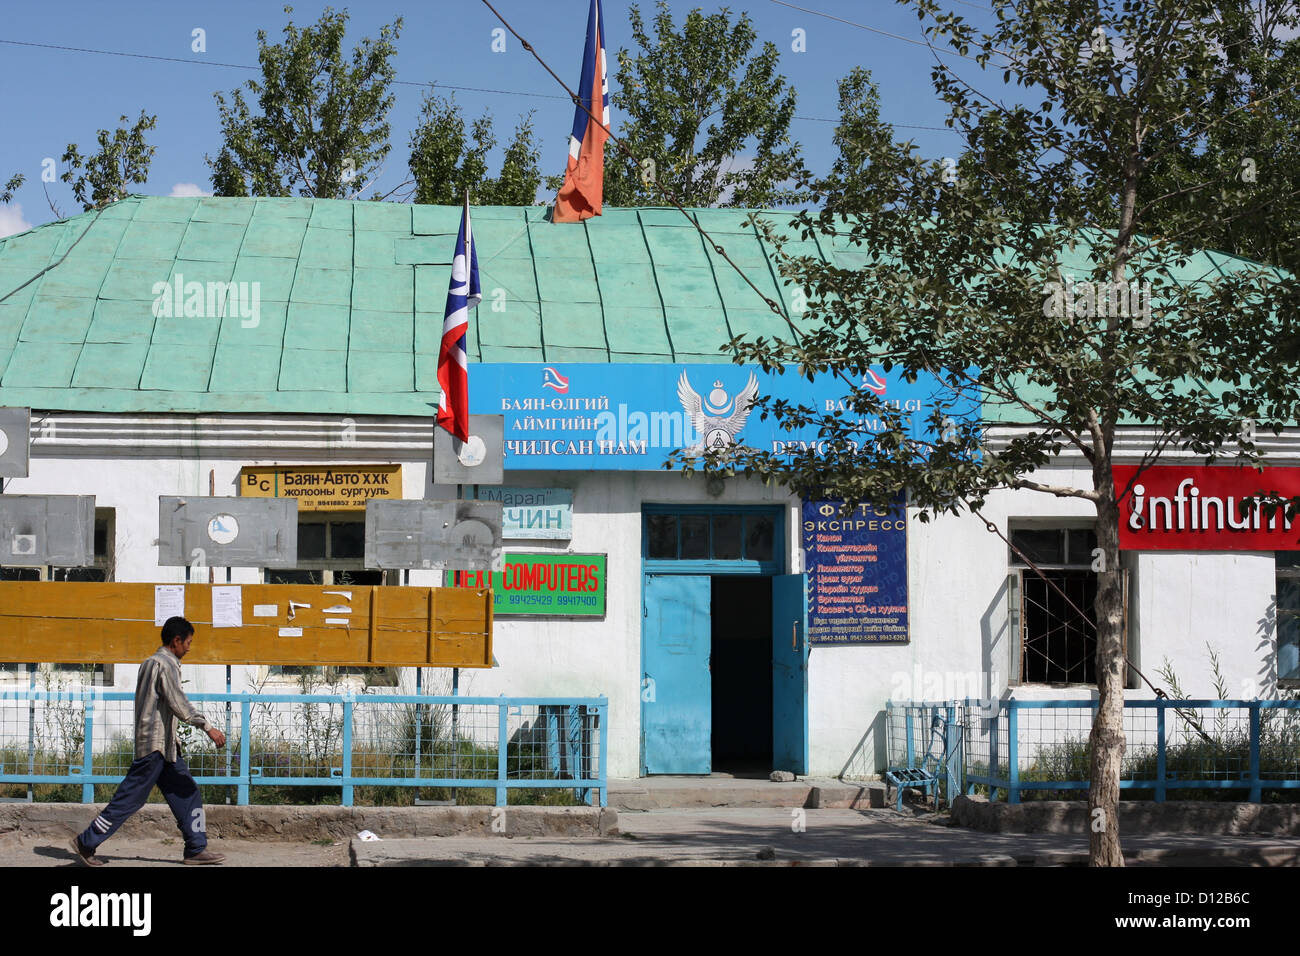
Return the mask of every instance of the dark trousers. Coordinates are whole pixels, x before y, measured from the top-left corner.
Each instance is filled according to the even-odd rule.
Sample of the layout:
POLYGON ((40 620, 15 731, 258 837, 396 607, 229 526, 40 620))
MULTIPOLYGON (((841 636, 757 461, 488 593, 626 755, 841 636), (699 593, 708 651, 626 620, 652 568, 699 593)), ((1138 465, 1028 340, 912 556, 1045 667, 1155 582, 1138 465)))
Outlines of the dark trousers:
POLYGON ((91 853, 144 805, 154 786, 158 786, 171 809, 185 842, 184 856, 188 857, 201 853, 207 846, 204 816, 200 791, 183 758, 179 757, 174 763, 167 762, 158 750, 132 763, 125 778, 106 807, 79 836, 81 846, 91 853))

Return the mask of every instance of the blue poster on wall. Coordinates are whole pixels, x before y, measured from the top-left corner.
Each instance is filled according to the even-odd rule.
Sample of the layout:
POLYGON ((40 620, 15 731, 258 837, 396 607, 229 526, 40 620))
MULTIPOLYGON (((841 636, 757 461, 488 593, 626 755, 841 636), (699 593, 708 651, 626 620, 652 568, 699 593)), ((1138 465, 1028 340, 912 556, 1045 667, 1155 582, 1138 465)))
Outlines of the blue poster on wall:
MULTIPOLYGON (((768 395, 815 407, 824 413, 842 412, 849 385, 835 376, 822 376, 812 383, 792 369, 781 375, 745 366, 721 364, 522 364, 485 363, 470 366, 470 412, 504 416, 505 469, 550 469, 660 471, 673 451, 700 454, 704 449, 736 443, 775 452, 806 448, 819 442, 816 428, 788 433, 770 416, 765 420, 749 406, 758 397, 768 395)), ((951 400, 951 391, 929 375, 909 383, 897 372, 870 371, 860 385, 910 418, 913 437, 925 437, 937 399, 951 400)), ((980 414, 979 394, 974 388, 946 413, 957 422, 980 414)), ((886 427, 881 419, 861 418, 858 424, 864 436, 886 427)))
POLYGON ((841 500, 804 501, 802 511, 802 537, 808 581, 808 634, 811 645, 878 644, 904 644, 909 642, 909 622, 907 560, 907 520, 905 502, 901 496, 893 507, 875 508, 865 503, 846 516, 841 515, 841 500))

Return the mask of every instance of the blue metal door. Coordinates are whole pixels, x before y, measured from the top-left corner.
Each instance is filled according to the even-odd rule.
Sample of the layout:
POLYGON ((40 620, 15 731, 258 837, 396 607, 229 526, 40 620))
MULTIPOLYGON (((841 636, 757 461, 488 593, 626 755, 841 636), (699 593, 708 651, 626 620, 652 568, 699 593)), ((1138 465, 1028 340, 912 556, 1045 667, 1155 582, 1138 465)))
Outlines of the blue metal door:
POLYGON ((644 602, 642 703, 641 708, 643 767, 644 774, 707 774, 711 772, 711 678, 709 662, 711 643, 711 579, 704 575, 650 575, 646 576, 644 602))
POLYGON ((772 675, 773 703, 773 769, 787 770, 800 774, 808 773, 808 728, 807 703, 809 646, 807 639, 807 575, 782 575, 772 577, 773 667, 772 675))

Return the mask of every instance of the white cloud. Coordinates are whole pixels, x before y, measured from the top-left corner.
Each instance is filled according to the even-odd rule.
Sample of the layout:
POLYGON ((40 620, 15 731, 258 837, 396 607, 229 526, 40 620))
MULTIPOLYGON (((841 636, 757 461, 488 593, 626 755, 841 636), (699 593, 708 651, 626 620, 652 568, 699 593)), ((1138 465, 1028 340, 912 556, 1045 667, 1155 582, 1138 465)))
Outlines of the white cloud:
POLYGON ((211 191, 205 191, 198 185, 194 183, 177 183, 173 185, 172 190, 169 195, 171 197, 205 197, 214 195, 211 191))
POLYGON ((7 205, 0 205, 0 238, 22 232, 32 228, 32 224, 24 218, 21 204, 15 203, 7 205))

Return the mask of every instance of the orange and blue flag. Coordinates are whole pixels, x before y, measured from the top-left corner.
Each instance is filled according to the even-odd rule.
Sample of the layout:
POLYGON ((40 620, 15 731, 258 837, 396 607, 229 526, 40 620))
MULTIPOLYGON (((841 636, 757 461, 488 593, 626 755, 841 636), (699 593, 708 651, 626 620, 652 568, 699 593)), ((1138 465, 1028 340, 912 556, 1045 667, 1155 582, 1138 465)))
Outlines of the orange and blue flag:
POLYGON ((603 30, 603 14, 599 0, 591 0, 581 79, 578 92, 580 103, 575 110, 575 119, 570 139, 565 181, 558 195, 552 217, 553 222, 577 222, 602 213, 604 146, 608 137, 609 117, 609 100, 606 57, 603 30))

